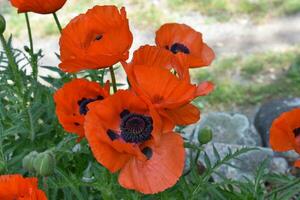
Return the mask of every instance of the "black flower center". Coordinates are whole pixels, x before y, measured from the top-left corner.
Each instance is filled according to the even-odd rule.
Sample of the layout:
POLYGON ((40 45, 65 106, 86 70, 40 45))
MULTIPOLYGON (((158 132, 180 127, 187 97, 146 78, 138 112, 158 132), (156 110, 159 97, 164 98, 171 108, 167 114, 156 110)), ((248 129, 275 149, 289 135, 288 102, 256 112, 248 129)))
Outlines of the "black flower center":
POLYGON ((150 139, 152 130, 153 130, 153 121, 151 117, 139 114, 134 113, 130 113, 128 110, 124 110, 120 115, 121 119, 121 127, 120 125, 121 132, 121 136, 124 140, 125 141, 129 143, 138 143, 143 142, 149 139, 150 139))
POLYGON ((173 53, 176 54, 180 52, 187 54, 191 53, 190 52, 190 50, 184 45, 180 43, 175 43, 171 46, 170 50, 168 46, 165 47, 173 53))
POLYGON ((92 102, 99 100, 103 100, 104 99, 103 96, 98 96, 95 98, 82 98, 82 99, 78 101, 79 109, 80 114, 82 115, 86 115, 88 111, 87 105, 92 102))
POLYGON ((295 137, 296 137, 300 136, 300 127, 296 128, 293 130, 293 132, 295 137))
POLYGON ((99 34, 100 35, 96 35, 95 40, 99 40, 98 41, 102 39, 103 36, 99 34))

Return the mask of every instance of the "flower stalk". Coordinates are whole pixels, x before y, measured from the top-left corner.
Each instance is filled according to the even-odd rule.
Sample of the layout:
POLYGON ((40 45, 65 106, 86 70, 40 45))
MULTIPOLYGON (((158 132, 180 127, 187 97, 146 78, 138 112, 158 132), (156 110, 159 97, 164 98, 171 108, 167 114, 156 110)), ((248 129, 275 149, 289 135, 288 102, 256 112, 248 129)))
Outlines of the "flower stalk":
POLYGON ((54 11, 53 16, 55 21, 60 33, 62 32, 62 27, 57 16, 55 12, 54 11))
POLYGON ((30 62, 32 69, 32 74, 35 80, 37 80, 38 75, 38 71, 37 56, 34 52, 33 40, 32 35, 30 23, 29 17, 27 11, 25 14, 27 28, 29 41, 30 45, 30 48, 28 52, 30 54, 31 60, 30 58, 30 62))
POLYGON ((114 71, 113 66, 109 67, 109 69, 110 71, 112 84, 114 93, 118 92, 117 91, 117 86, 116 79, 114 71))

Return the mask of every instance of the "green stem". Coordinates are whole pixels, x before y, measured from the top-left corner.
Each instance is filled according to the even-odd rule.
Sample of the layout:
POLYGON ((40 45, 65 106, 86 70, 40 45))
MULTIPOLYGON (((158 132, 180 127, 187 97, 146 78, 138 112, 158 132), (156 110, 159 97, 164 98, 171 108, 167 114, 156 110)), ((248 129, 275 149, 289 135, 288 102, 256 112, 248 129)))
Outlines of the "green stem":
POLYGON ((55 21, 58 28, 61 34, 62 30, 62 27, 57 16, 55 12, 54 11, 53 16, 55 21))
POLYGON ((27 26, 28 34, 30 45, 30 50, 32 54, 34 52, 33 45, 33 41, 32 36, 30 23, 28 13, 25 13, 26 22, 27 26))
POLYGON ((300 179, 298 178, 299 179, 294 179, 296 180, 286 185, 276 189, 271 192, 265 196, 265 199, 272 197, 272 195, 277 194, 296 185, 299 184, 300 184, 300 179))
POLYGON ((23 86, 21 77, 19 72, 17 63, 16 63, 14 58, 13 53, 10 47, 8 47, 7 43, 3 35, 4 34, 0 34, 0 38, 3 48, 5 51, 6 55, 8 59, 9 64, 8 67, 9 67, 11 72, 13 76, 13 80, 15 83, 16 84, 18 93, 21 98, 23 98, 22 94, 22 90, 23 86))
POLYGON ((38 74, 38 68, 37 59, 37 55, 34 54, 34 49, 32 35, 30 23, 28 13, 25 13, 26 22, 27 26, 28 34, 29 39, 30 47, 29 53, 31 57, 30 63, 32 67, 32 74, 35 80, 37 80, 38 74))
POLYGON ((116 79, 113 67, 112 66, 110 67, 109 68, 111 76, 111 77, 113 88, 114 93, 118 92, 117 91, 117 88, 116 79))

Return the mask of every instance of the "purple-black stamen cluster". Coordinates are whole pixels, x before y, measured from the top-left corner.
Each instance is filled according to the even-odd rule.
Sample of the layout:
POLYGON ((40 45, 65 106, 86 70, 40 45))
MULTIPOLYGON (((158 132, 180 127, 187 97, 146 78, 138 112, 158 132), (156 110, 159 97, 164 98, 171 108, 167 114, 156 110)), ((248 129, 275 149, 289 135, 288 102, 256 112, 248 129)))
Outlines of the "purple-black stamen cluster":
POLYGON ((129 143, 140 143, 145 141, 151 138, 151 134, 153 129, 153 121, 151 117, 147 116, 141 114, 131 113, 127 110, 124 110, 120 115, 121 119, 121 123, 120 127, 121 131, 121 136, 123 140, 129 143))
POLYGON ((293 132, 295 137, 298 137, 300 134, 300 127, 296 128, 293 130, 293 132))
POLYGON ((80 114, 82 115, 86 115, 88 111, 87 105, 92 102, 99 100, 103 100, 104 98, 102 96, 98 96, 95 98, 82 98, 82 99, 78 101, 79 109, 80 114))
POLYGON ((176 54, 180 52, 187 54, 191 53, 190 52, 189 48, 184 45, 180 43, 175 43, 171 46, 170 50, 169 47, 165 47, 172 52, 172 53, 176 54))

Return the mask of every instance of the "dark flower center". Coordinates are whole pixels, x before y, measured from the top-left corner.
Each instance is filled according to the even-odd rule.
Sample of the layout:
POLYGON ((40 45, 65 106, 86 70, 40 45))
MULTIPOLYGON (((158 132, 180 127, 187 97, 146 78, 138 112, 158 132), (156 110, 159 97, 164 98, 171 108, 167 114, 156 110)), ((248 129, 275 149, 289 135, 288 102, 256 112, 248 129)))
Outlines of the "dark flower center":
POLYGON ((142 149, 142 153, 146 156, 148 160, 151 159, 151 158, 153 154, 153 152, 151 148, 150 147, 146 147, 142 149))
POLYGON ((92 102, 99 100, 103 100, 104 99, 103 96, 98 96, 95 98, 82 98, 82 99, 78 101, 79 109, 80 114, 82 115, 86 115, 88 111, 87 105, 92 102))
POLYGON ((293 132, 295 137, 298 137, 300 134, 300 127, 296 128, 293 130, 293 132))
POLYGON ((170 50, 169 47, 167 45, 166 48, 167 49, 171 51, 172 53, 177 54, 179 52, 186 53, 184 54, 189 54, 190 52, 190 50, 184 45, 180 43, 175 43, 171 46, 170 50))
POLYGON ((101 40, 103 36, 101 35, 96 35, 95 40, 101 40))
POLYGON ((153 130, 153 121, 151 117, 139 114, 134 113, 130 113, 128 110, 124 110, 120 115, 121 119, 121 123, 120 127, 121 131, 121 136, 126 142, 131 143, 138 143, 146 141, 146 140, 150 139, 152 130, 153 130))

